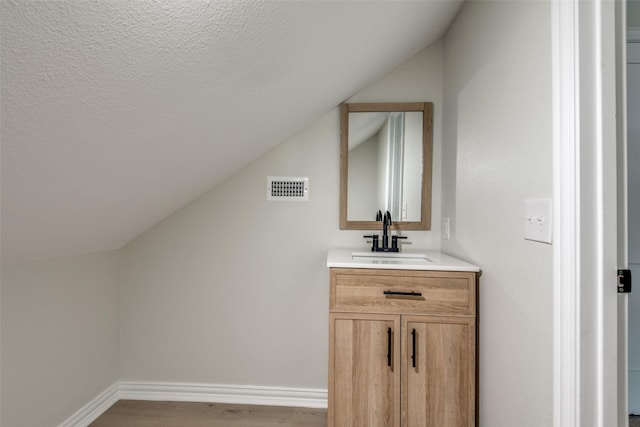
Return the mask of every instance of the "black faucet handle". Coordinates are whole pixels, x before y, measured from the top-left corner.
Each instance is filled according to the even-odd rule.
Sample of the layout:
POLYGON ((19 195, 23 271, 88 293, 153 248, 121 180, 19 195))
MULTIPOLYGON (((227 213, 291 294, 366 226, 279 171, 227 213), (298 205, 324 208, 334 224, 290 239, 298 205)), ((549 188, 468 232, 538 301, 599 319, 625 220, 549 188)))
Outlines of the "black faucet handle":
POLYGON ((376 234, 372 235, 365 235, 364 238, 368 238, 372 239, 372 244, 371 251, 377 251, 377 250, 379 246, 379 236, 376 234))
POLYGON ((407 236, 399 236, 396 235, 392 236, 392 247, 393 249, 397 249, 398 247, 398 239, 407 239, 407 236))

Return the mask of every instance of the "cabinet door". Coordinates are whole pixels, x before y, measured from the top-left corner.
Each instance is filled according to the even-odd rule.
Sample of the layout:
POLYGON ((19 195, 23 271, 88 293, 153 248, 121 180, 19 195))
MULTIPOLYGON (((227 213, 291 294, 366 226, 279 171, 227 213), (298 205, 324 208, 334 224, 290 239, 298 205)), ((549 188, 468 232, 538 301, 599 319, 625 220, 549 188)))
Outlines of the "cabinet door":
POLYGON ((402 316, 402 361, 403 365, 402 380, 402 427, 475 427, 475 320, 471 318, 464 318, 413 316, 402 316))
POLYGON ((400 355, 400 316, 385 315, 330 314, 330 356, 329 371, 332 375, 329 379, 329 426, 340 427, 400 427, 400 359, 396 356, 400 355))

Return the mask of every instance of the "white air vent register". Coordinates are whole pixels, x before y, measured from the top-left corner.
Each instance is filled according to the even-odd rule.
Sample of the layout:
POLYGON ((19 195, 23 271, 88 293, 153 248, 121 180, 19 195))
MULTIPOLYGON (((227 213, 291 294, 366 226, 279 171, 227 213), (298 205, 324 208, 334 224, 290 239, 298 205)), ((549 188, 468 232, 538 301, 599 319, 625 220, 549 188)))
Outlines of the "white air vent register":
POLYGON ((309 177, 273 177, 271 176, 267 178, 267 201, 309 201, 309 177))

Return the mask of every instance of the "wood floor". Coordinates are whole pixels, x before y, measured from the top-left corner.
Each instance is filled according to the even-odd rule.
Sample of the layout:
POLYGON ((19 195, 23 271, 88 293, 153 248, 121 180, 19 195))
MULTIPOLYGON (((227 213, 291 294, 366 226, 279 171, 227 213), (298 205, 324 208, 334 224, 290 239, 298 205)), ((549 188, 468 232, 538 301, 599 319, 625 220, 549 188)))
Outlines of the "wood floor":
POLYGON ((248 405, 241 405, 206 403, 139 401, 120 400, 97 419, 88 427, 238 427, 327 427, 327 409, 314 409, 248 405))
MULTIPOLYGON (((327 409, 315 409, 246 405, 182 402, 131 401, 121 400, 116 403, 88 427, 244 427, 327 427, 327 409)), ((631 416, 629 427, 640 427, 640 416, 631 416)))

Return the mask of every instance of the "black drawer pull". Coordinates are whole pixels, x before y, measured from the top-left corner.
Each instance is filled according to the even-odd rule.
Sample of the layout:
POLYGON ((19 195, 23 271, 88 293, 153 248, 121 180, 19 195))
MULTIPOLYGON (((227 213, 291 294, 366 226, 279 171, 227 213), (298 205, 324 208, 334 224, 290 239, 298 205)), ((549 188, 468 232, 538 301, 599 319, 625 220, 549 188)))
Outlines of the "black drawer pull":
POLYGON ((422 296, 422 293, 413 291, 408 291, 410 292, 404 291, 397 291, 385 290, 383 295, 392 295, 409 296, 413 296, 418 297, 422 296))

